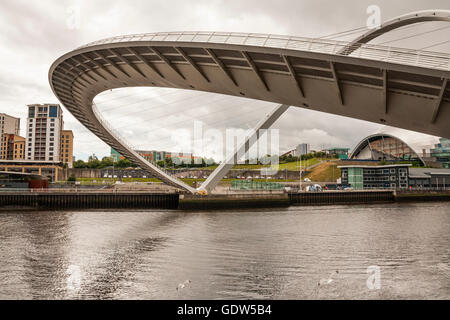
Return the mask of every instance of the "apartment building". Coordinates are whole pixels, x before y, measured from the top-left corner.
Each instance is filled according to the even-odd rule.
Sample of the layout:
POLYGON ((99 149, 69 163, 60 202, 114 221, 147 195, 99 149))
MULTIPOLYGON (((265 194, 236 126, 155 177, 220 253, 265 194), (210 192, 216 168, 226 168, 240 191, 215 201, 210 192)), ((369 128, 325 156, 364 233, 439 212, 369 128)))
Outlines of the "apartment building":
MULTIPOLYGON (((20 118, 13 117, 9 115, 4 113, 0 113, 0 138, 2 138, 4 133, 10 134, 19 135, 20 131, 20 118)), ((0 145, 0 155, 3 155, 3 144, 2 142, 0 145)), ((3 138, 2 141, 3 142, 3 138)))
POLYGON ((32 105, 28 105, 28 116, 26 126, 26 149, 25 160, 61 162, 61 135, 63 127, 62 110, 58 104, 34 104, 32 105))
POLYGON ((60 155, 61 161, 62 163, 67 164, 68 168, 73 168, 73 142, 74 136, 72 131, 70 130, 62 130, 61 137, 61 151, 60 155))
POLYGON ((25 153, 25 138, 14 134, 3 133, 1 141, 2 147, 1 160, 23 160, 25 153))

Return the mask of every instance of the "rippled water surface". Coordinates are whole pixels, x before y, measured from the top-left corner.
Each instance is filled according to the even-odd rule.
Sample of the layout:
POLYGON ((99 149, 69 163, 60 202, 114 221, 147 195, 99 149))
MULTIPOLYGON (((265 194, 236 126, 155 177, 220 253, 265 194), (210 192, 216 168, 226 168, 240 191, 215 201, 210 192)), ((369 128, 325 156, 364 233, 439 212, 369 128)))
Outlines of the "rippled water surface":
POLYGON ((450 202, 361 206, 292 207, 285 209, 218 211, 146 211, 0 212, 0 299, 220 299, 227 298, 248 299, 344 299, 407 299, 450 298, 450 202), (368 266, 380 266, 380 290, 369 290, 366 283, 368 266), (177 286, 189 279, 191 283, 177 290, 177 286))

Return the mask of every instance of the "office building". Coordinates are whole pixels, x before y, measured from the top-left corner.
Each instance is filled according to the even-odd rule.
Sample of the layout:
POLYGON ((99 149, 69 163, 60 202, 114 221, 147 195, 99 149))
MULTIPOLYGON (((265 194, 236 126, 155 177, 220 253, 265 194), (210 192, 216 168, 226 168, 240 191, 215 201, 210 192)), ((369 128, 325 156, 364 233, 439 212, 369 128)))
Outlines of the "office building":
POLYGON ((43 161, 60 162, 61 132, 63 128, 62 111, 59 105, 53 104, 34 104, 28 106, 28 116, 26 126, 26 151, 25 160, 43 161))
POLYGON ((309 153, 310 153, 310 145, 306 143, 302 143, 297 146, 295 152, 295 156, 299 157, 300 156, 305 155, 309 153))
POLYGON ((334 156, 335 156, 340 159, 348 159, 348 153, 350 149, 349 148, 345 148, 336 147, 332 148, 325 150, 327 154, 334 156))
POLYGON ((348 185, 356 190, 371 189, 407 189, 409 186, 409 168, 412 164, 400 164, 396 165, 373 166, 355 165, 338 166, 341 171, 341 181, 343 185, 348 185))
POLYGON ((63 164, 67 164, 68 168, 73 168, 73 142, 74 136, 72 131, 70 130, 62 130, 61 137, 61 154, 60 152, 61 161, 63 164))
POLYGON ((23 160, 25 153, 25 138, 14 134, 4 133, 1 140, 2 149, 1 156, 0 160, 23 160))
MULTIPOLYGON (((179 164, 191 164, 193 160, 198 163, 202 163, 202 158, 194 156, 190 153, 175 153, 163 151, 157 151, 153 150, 151 151, 139 150, 135 150, 137 153, 148 161, 154 163, 168 159, 172 159, 173 163, 178 165, 179 164)), ((111 157, 115 163, 125 158, 112 148, 111 147, 111 157)))
POLYGON ((409 168, 409 186, 413 189, 450 189, 450 169, 426 168, 409 168))
POLYGON ((310 146, 309 144, 305 143, 297 145, 294 149, 293 149, 281 155, 281 157, 286 157, 290 156, 295 157, 299 157, 306 154, 311 153, 310 146))

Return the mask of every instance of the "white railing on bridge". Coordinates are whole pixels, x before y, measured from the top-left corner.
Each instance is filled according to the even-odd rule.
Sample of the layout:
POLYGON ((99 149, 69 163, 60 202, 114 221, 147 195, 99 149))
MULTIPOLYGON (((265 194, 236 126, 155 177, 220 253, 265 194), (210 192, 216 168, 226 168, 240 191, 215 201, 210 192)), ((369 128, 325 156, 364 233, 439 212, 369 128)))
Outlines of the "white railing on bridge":
POLYGON ((353 51, 350 56, 366 59, 396 63, 443 70, 450 70, 450 54, 429 51, 399 48, 379 45, 357 43, 350 46, 351 42, 323 39, 299 37, 265 34, 245 33, 204 32, 165 32, 161 33, 150 33, 119 36, 96 41, 80 47, 79 49, 104 44, 126 42, 139 42, 143 41, 158 42, 187 42, 214 43, 276 48, 288 49, 321 53, 339 55, 346 55, 339 53, 344 50, 353 51))

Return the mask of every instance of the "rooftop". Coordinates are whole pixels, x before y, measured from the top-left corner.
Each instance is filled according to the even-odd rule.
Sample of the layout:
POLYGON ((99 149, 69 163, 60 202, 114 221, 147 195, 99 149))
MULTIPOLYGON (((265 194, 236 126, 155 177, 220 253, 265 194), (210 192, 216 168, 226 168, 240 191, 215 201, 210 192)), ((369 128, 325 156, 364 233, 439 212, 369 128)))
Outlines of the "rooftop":
POLYGON ((41 175, 30 173, 15 172, 9 171, 0 171, 0 174, 7 175, 25 176, 30 176, 30 177, 34 176, 37 177, 46 178, 41 175))
POLYGON ((411 168, 410 167, 409 172, 410 177, 417 178, 429 178, 431 174, 432 175, 450 175, 450 169, 430 168, 411 168))
POLYGON ((61 165, 61 162, 49 161, 43 161, 27 160, 21 159, 23 160, 0 160, 0 165, 38 165, 61 165))
POLYGON ((20 118, 12 116, 8 114, 4 113, 0 113, 0 115, 12 118, 16 119, 20 119, 20 118))
POLYGON ((346 151, 350 150, 350 148, 340 147, 335 147, 331 148, 325 149, 330 151, 335 150, 342 150, 346 151))
POLYGON ((369 169, 378 168, 383 168, 402 167, 408 167, 413 166, 410 164, 393 164, 389 165, 348 165, 338 166, 338 168, 371 168, 369 169))

